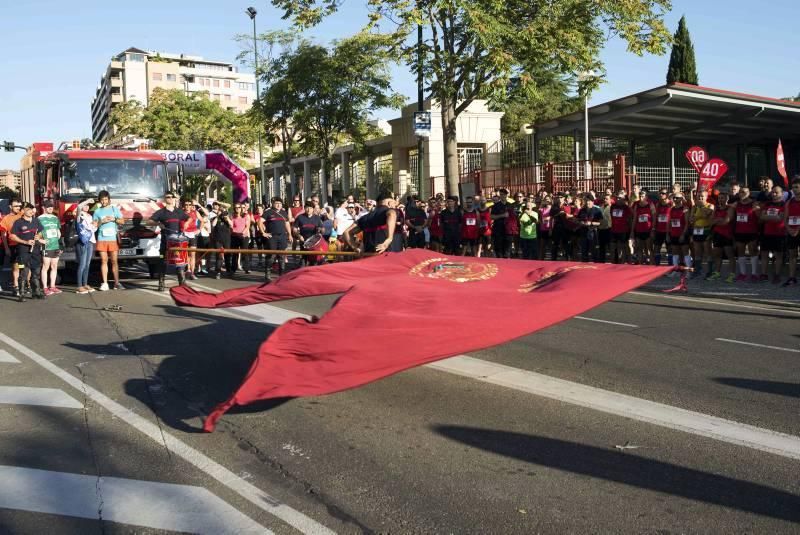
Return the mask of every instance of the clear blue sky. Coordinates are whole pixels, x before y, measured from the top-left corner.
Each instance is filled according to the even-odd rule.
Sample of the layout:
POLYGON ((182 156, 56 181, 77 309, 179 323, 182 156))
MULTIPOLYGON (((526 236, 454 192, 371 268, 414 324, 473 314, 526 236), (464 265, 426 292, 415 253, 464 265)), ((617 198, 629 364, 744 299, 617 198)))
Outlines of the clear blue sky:
MULTIPOLYGON (((96 87, 112 55, 131 47, 196 55, 233 62, 240 49, 232 36, 253 31, 245 10, 250 4, 258 9, 258 30, 276 29, 288 25, 265 0, 175 0, 163 1, 142 0, 132 3, 91 0, 34 0, 14 2, 3 0, 0 40, 0 139, 27 145, 34 141, 60 141, 91 136, 90 105, 96 87)), ((796 0, 772 0, 760 3, 749 0, 674 0, 673 9, 667 20, 673 32, 682 13, 686 15, 695 46, 701 85, 776 97, 795 95, 800 91, 800 56, 797 52, 796 0)), ((639 58, 627 53, 623 43, 612 40, 602 55, 607 68, 607 83, 591 97, 597 103, 663 84, 669 55, 639 58)), ((323 42, 355 32, 365 22, 364 0, 345 0, 343 11, 309 33, 309 37, 323 42)), ((396 90, 415 98, 415 80, 400 66, 393 70, 396 90)), ((0 168, 18 168, 21 153, 0 153, 0 168)))

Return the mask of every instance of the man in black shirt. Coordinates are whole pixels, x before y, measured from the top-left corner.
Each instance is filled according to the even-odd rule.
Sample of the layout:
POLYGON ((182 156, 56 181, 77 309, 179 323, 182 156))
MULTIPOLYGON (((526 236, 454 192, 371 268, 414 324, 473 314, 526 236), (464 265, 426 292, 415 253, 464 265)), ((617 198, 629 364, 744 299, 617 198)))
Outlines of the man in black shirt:
POLYGON ((499 190, 500 200, 494 203, 491 209, 490 215, 492 222, 492 236, 494 253, 497 258, 508 258, 510 247, 510 241, 506 235, 505 226, 505 221, 508 216, 508 190, 503 188, 499 190))
POLYGON ((588 263, 590 253, 594 263, 600 262, 600 258, 598 246, 598 229, 603 220, 603 212, 599 207, 595 206, 593 197, 587 196, 585 199, 585 204, 578 213, 577 218, 580 224, 579 231, 580 232, 582 261, 588 263))
POLYGON ((446 209, 440 213, 440 218, 443 236, 444 254, 461 255, 461 211, 457 207, 457 197, 452 196, 447 198, 446 205, 446 209))
MULTIPOLYGON (((305 241, 317 234, 321 234, 323 226, 320 216, 315 214, 317 206, 313 200, 306 201, 304 212, 295 217, 294 223, 295 231, 295 237, 300 239, 301 248, 304 249, 305 241)), ((314 256, 308 255, 303 255, 303 263, 306 265, 315 265, 314 256)))
MULTIPOLYGON (((165 206, 155 212, 150 219, 151 224, 157 225, 158 231, 161 235, 160 248, 160 263, 158 291, 165 291, 165 277, 167 261, 167 241, 169 237, 181 234, 181 223, 187 220, 189 216, 181 209, 176 206, 176 197, 173 192, 169 191, 165 195, 165 206)), ((184 272, 185 266, 176 266, 176 271, 179 284, 182 285, 185 283, 184 272)))
POLYGON ((23 303, 29 279, 32 288, 31 293, 33 298, 42 299, 44 295, 41 285, 42 248, 46 241, 42 236, 43 228, 38 218, 34 218, 35 209, 33 205, 25 202, 22 206, 22 217, 14 222, 9 237, 11 241, 17 243, 17 253, 16 262, 20 272, 18 301, 23 303))
MULTIPOLYGON (((293 240, 288 214, 283 208, 282 198, 278 197, 274 197, 271 201, 271 207, 265 211, 257 222, 261 233, 266 239, 267 249, 284 251, 293 240)), ((271 269, 273 262, 272 255, 268 255, 266 259, 265 268, 265 278, 268 282, 271 277, 271 269)), ((278 274, 283 275, 285 264, 285 255, 275 255, 278 257, 279 269, 278 274)))
POLYGON ((409 232, 408 241, 408 247, 413 248, 425 248, 425 238, 424 229, 427 219, 427 215, 423 209, 419 206, 419 199, 415 196, 411 196, 408 200, 405 216, 405 222, 409 232))
POLYGON ((344 233, 343 238, 348 245, 354 250, 361 250, 366 253, 403 252, 402 237, 397 231, 398 212, 396 208, 396 203, 390 194, 382 193, 377 198, 377 207, 372 211, 358 220, 355 225, 350 226, 344 233), (356 234, 363 231, 363 243, 360 248, 355 239, 356 234))

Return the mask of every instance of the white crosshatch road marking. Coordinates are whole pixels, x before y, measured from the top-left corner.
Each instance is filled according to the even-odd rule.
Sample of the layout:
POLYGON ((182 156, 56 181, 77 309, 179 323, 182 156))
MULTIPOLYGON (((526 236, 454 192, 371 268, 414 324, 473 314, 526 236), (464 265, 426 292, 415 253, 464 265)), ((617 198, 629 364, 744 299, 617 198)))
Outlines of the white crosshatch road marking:
POLYGON ((29 387, 9 386, 0 386, 0 404, 27 405, 44 406, 62 408, 72 408, 81 409, 83 405, 63 391, 58 389, 29 387))
POLYGON ((84 475, 8 466, 0 466, 0 508, 11 509, 91 519, 95 519, 157 529, 202 534, 222 534, 231 533, 258 534, 272 533, 207 490, 201 487, 109 477, 98 478, 92 475, 84 475))
POLYGON ((4 350, 0 349, 0 363, 19 363, 19 360, 17 359, 8 352, 4 350))

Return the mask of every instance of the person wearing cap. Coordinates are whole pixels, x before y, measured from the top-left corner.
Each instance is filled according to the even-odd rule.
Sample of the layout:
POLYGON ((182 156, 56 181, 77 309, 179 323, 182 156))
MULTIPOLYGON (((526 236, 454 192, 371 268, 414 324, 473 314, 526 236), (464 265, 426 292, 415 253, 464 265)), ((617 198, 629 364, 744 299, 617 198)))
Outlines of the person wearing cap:
MULTIPOLYGON (((279 197, 272 197, 270 208, 264 211, 261 217, 257 222, 259 230, 266 239, 266 249, 282 251, 286 249, 289 243, 293 242, 291 231, 291 227, 287 211, 283 209, 283 200, 279 197)), ((265 278, 268 282, 271 278, 271 270, 273 263, 273 259, 272 255, 267 255, 265 265, 265 278)), ((278 272, 279 276, 283 274, 285 267, 285 255, 276 255, 278 262, 278 272)))
POLYGON ((361 250, 367 253, 402 252, 402 236, 398 234, 396 225, 398 218, 396 207, 396 202, 391 194, 383 193, 377 197, 377 207, 346 230, 343 237, 346 243, 354 250, 361 250), (356 242, 355 235, 363 231, 363 243, 360 247, 356 242))
POLYGON ((38 218, 42 230, 42 234, 46 242, 44 248, 42 263, 41 278, 45 296, 55 295, 63 292, 56 286, 58 263, 58 259, 61 253, 61 226, 59 218, 53 213, 54 209, 53 201, 48 199, 44 201, 42 205, 44 211, 38 218))
MULTIPOLYGON (((183 222, 190 218, 182 209, 177 206, 177 197, 173 192, 167 191, 164 197, 164 207, 156 211, 150 218, 151 224, 155 225, 157 229, 157 233, 161 233, 160 250, 160 259, 158 291, 166 291, 165 280, 167 257, 167 237, 170 235, 176 235, 180 233, 183 222)), ((179 284, 183 285, 185 283, 183 266, 178 266, 176 271, 179 284)))
POLYGON ((495 257, 500 258, 508 258, 510 250, 510 240, 506 233, 506 229, 505 220, 509 217, 508 208, 508 197, 509 193, 507 189, 501 188, 498 192, 499 199, 491 206, 492 234, 493 246, 495 257))
POLYGON ((345 204, 343 212, 341 209, 337 209, 334 221, 334 229, 336 232, 337 236, 341 236, 351 225, 355 224, 356 216, 356 205, 353 201, 345 204))

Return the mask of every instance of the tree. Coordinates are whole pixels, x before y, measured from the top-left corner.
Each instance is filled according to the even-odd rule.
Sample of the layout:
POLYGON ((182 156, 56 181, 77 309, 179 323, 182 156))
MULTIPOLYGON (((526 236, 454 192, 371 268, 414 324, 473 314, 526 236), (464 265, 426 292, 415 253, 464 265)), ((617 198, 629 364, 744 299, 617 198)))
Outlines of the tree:
MULTIPOLYGON (((418 23, 424 26, 426 36, 422 48, 422 71, 429 93, 441 107, 447 180, 450 191, 457 191, 458 177, 456 118, 477 98, 488 98, 494 102, 503 101, 510 80, 517 76, 522 84, 530 84, 539 67, 550 67, 563 75, 591 69, 602 73, 599 52, 609 36, 618 36, 627 42, 629 51, 638 55, 646 53, 663 53, 670 37, 663 21, 664 12, 671 6, 669 0, 504 0, 477 2, 470 0, 367 0, 370 11, 369 32, 380 33, 390 43, 389 48, 395 58, 407 64, 417 74, 417 49, 414 37, 418 23)), ((342 5, 342 0, 271 0, 274 5, 284 10, 284 17, 293 19, 301 28, 313 25, 342 5)))
POLYGON ((5 186, 0 186, 0 199, 13 199, 19 196, 19 192, 4 185, 5 186))
POLYGON ((666 80, 667 84, 682 83, 698 85, 698 78, 693 44, 686 23, 685 16, 682 16, 679 22, 678 27, 674 35, 672 47, 666 80))
POLYGON ((504 136, 518 136, 525 124, 534 124, 577 111, 582 106, 582 100, 571 91, 571 80, 562 76, 552 70, 544 71, 533 76, 533 83, 522 84, 518 77, 511 80, 506 91, 506 98, 497 104, 498 110, 504 112, 501 126, 504 136))
POLYGON ((322 184, 326 189, 333 149, 344 140, 362 145, 375 130, 368 123, 370 113, 380 108, 402 106, 403 98, 392 91, 385 43, 381 37, 365 33, 358 34, 334 43, 331 48, 302 40, 269 63, 269 72, 261 74, 265 87, 253 112, 260 113, 266 128, 278 132, 283 148, 285 172, 289 172, 289 165, 296 143, 305 154, 318 154, 323 161, 322 184))

